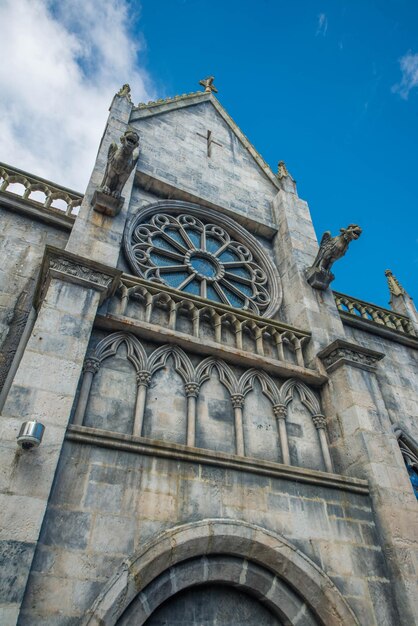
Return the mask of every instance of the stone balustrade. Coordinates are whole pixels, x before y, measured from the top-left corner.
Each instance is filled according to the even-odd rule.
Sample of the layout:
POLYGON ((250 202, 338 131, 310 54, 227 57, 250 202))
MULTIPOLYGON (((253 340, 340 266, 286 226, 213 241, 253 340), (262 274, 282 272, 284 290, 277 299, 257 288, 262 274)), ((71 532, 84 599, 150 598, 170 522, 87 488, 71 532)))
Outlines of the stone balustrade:
POLYGON ((72 191, 64 187, 59 186, 46 180, 5 164, 0 162, 0 192, 12 193, 23 200, 27 200, 33 202, 41 208, 72 217, 76 217, 83 198, 82 194, 72 191))
POLYGON ((386 328, 410 335, 415 335, 412 324, 408 318, 398 313, 352 297, 334 291, 334 295, 338 310, 342 313, 358 317, 386 327, 386 328))
POLYGON ((278 321, 261 317, 247 311, 240 311, 226 305, 212 302, 196 296, 182 293, 162 285, 124 274, 115 298, 119 299, 115 313, 149 323, 164 324, 161 314, 165 317, 169 329, 182 332, 181 319, 185 317, 189 320, 191 335, 203 341, 208 339, 220 344, 227 345, 226 334, 232 338, 232 347, 242 350, 248 350, 247 336, 253 348, 253 352, 258 355, 271 357, 280 361, 286 361, 306 368, 303 351, 303 347, 310 337, 310 333, 294 328, 278 321), (140 306, 129 307, 133 300, 140 306), (211 334, 207 335, 208 327, 211 334))

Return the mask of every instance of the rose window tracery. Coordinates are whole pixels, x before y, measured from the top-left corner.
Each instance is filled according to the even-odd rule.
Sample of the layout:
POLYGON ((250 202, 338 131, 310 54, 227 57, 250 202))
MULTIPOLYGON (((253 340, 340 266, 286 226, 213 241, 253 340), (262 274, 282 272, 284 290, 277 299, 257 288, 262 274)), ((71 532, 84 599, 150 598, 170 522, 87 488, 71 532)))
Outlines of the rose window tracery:
POLYGON ((205 223, 195 215, 187 214, 171 215, 167 213, 156 213, 145 223, 134 223, 128 235, 128 241, 125 247, 131 265, 136 273, 148 280, 161 283, 184 292, 238 308, 250 310, 258 314, 264 312, 271 301, 268 288, 268 276, 248 246, 234 239, 225 228, 213 223, 205 223))

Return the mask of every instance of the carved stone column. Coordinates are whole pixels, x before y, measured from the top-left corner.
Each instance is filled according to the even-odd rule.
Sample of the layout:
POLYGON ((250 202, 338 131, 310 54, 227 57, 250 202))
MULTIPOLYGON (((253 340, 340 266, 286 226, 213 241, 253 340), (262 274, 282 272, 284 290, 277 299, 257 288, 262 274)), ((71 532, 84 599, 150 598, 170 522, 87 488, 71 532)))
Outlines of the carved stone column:
POLYGON ((80 392, 76 410, 73 420, 73 424, 79 425, 83 424, 86 409, 94 376, 100 368, 100 361, 94 357, 87 357, 84 362, 83 373, 83 378, 80 392))
POLYGON ((188 446, 195 447, 195 440, 196 418, 196 404, 200 386, 197 382, 190 382, 185 384, 185 391, 187 398, 187 435, 186 442, 188 446))
POLYGON ((276 418, 277 418, 280 443, 282 455, 282 462, 287 465, 291 464, 286 424, 287 410, 286 406, 281 404, 273 406, 273 411, 276 418))
POLYGON ((147 391, 151 378, 151 373, 146 370, 142 370, 136 373, 137 385, 137 392, 133 430, 133 436, 142 436, 142 431, 143 421, 145 408, 147 391))
POLYGON ((328 472, 334 472, 332 461, 330 454, 329 449, 326 431, 326 418, 321 414, 316 414, 312 419, 315 426, 317 430, 321 449, 322 454, 324 461, 325 467, 328 472))
POLYGON ((243 416, 244 396, 241 394, 232 394, 231 399, 234 410, 235 427, 236 443, 236 454, 240 456, 245 456, 244 436, 243 429, 243 416))

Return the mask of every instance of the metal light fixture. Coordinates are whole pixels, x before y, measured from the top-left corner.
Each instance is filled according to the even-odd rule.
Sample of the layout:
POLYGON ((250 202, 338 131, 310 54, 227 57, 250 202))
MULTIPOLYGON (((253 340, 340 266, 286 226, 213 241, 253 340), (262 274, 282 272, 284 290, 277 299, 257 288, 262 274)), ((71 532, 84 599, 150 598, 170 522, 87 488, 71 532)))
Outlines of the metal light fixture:
POLYGON ((35 420, 31 420, 23 423, 20 430, 17 440, 18 446, 25 450, 29 450, 35 448, 39 446, 42 440, 45 428, 43 424, 35 420))

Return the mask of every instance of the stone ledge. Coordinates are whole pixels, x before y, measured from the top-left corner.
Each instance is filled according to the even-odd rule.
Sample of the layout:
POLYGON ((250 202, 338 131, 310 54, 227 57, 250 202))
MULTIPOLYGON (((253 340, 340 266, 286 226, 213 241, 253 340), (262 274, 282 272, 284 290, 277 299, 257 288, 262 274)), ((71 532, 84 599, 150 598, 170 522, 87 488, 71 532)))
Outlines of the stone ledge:
POLYGON ((263 356, 211 341, 202 342, 202 340, 187 334, 150 323, 133 319, 125 316, 109 314, 105 316, 97 315, 95 323, 96 328, 108 330, 123 330, 158 343, 166 342, 175 344, 188 351, 203 355, 216 355, 227 361, 239 366, 260 368, 274 375, 285 378, 295 377, 308 384, 318 387, 326 383, 328 378, 318 372, 290 363, 263 356))
POLYGON ((337 339, 324 349, 318 353, 318 357, 322 360, 327 371, 330 373, 345 364, 369 371, 375 371, 378 361, 384 358, 384 354, 368 348, 343 340, 337 339))
POLYGON ((102 302, 116 291, 122 272, 97 262, 51 246, 46 246, 43 259, 38 283, 35 295, 35 305, 38 309, 43 300, 50 283, 51 278, 55 278, 101 292, 101 297, 100 302, 102 302))
POLYGON ((368 495, 369 491, 367 480, 358 479, 316 470, 310 470, 257 459, 190 447, 180 444, 166 442, 107 431, 83 426, 69 425, 67 430, 66 439, 79 443, 136 453, 151 456, 173 459, 179 461, 191 462, 261 475, 331 488, 368 495))
POLYGON ((208 200, 177 187, 156 177, 136 169, 135 181, 138 186, 164 200, 183 201, 198 204, 204 207, 215 210, 233 219, 252 233, 266 238, 272 240, 278 232, 277 226, 272 222, 262 222, 231 209, 213 203, 208 200))

